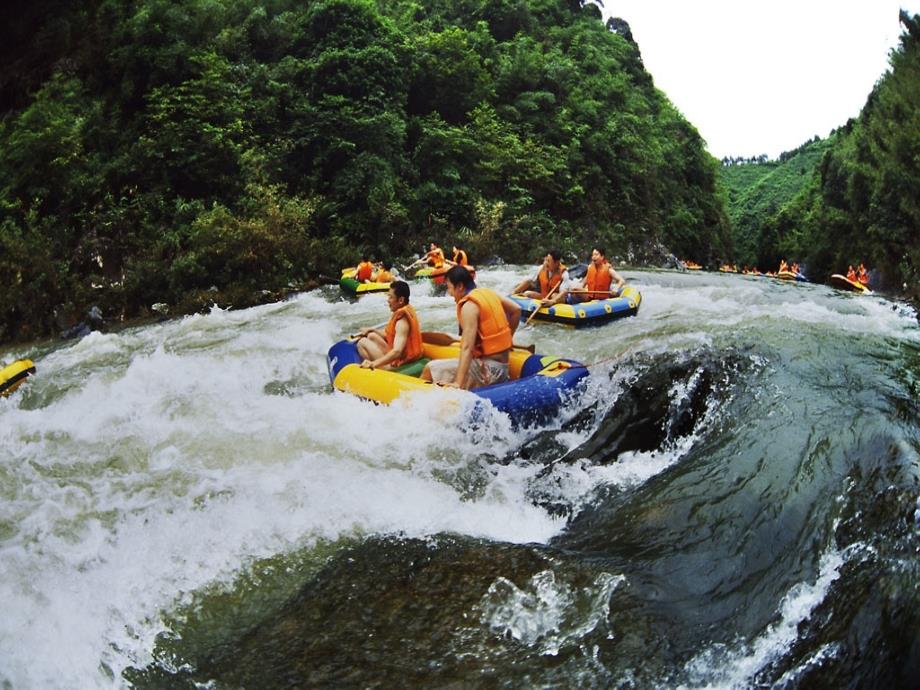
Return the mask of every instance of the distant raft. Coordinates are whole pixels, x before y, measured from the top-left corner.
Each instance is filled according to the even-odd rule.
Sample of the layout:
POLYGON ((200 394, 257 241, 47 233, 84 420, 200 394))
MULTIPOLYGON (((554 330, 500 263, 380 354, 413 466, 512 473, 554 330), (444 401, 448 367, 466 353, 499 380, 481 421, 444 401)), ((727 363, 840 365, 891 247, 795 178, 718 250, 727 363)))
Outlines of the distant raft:
POLYGON ((856 281, 851 280, 841 274, 833 274, 831 277, 831 283, 834 287, 863 294, 872 294, 872 290, 868 286, 856 281))
POLYGON ((34 374, 36 370, 32 361, 28 359, 25 359, 16 361, 0 370, 0 396, 6 397, 18 388, 30 375, 34 374))
MULTIPOLYGON (((509 382, 472 389, 470 393, 490 402, 495 409, 508 415, 515 424, 532 423, 545 419, 556 413, 568 395, 579 389, 589 372, 584 365, 573 360, 558 357, 535 354, 525 348, 514 348, 509 357, 509 382)), ((448 345, 435 344, 432 337, 444 334, 423 334, 423 358, 395 370, 360 368, 361 359, 354 340, 342 340, 333 345, 328 352, 327 361, 330 380, 335 389, 380 403, 389 404, 404 393, 432 391, 441 388, 418 378, 425 364, 432 359, 455 359, 459 357, 459 342, 448 345)))
POLYGON ((601 325, 613 320, 635 315, 638 311, 642 299, 639 290, 627 285, 623 287, 618 295, 575 304, 559 303, 549 307, 540 307, 540 300, 530 298, 517 294, 509 297, 522 308, 522 319, 526 320, 536 311, 534 319, 558 323, 577 328, 601 325))
MULTIPOLYGON (((427 267, 419 269, 413 277, 417 280, 423 280, 430 279, 433 284, 438 287, 446 286, 446 274, 453 267, 449 265, 445 265, 439 268, 427 267)), ((475 266, 465 266, 473 279, 475 280, 476 274, 475 266)))
POLYGON ((782 280, 802 282, 809 282, 807 278, 800 272, 780 271, 775 274, 775 277, 782 280))
POLYGON ((360 296, 364 294, 383 292, 387 292, 390 287, 390 283, 365 282, 359 282, 355 277, 357 270, 353 267, 343 269, 339 284, 341 289, 348 294, 354 296, 360 296))

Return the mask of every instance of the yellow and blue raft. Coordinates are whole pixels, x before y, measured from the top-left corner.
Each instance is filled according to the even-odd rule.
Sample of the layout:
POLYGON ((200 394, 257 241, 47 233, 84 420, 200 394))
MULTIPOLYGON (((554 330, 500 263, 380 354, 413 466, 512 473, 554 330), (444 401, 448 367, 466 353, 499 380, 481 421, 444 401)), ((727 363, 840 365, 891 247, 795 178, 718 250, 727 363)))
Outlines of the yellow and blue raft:
POLYGON ((801 282, 809 282, 805 275, 800 272, 784 271, 780 271, 775 274, 776 278, 781 280, 801 282))
POLYGON ((528 319, 532 314, 534 319, 559 323, 576 328, 600 325, 616 319, 636 315, 641 303, 641 293, 633 287, 625 285, 617 296, 573 304, 559 303, 549 307, 542 307, 540 300, 529 298, 519 294, 509 296, 522 308, 522 319, 528 319))
MULTIPOLYGON (((571 394, 581 389, 589 370, 582 364, 571 359, 535 354, 527 349, 515 347, 509 355, 509 381, 473 389, 471 393, 490 402, 495 409, 507 414, 515 424, 536 422, 551 417, 571 394)), ((337 342, 328 350, 327 361, 330 380, 335 389, 380 403, 389 404, 405 393, 436 390, 436 386, 418 378, 428 360, 459 358, 459 341, 449 345, 434 344, 423 334, 423 358, 396 370, 368 369, 360 367, 361 360, 355 341, 348 339, 337 342)))
POLYGON ((33 362, 28 359, 23 359, 14 362, 0 369, 0 396, 6 397, 14 391, 31 375, 35 373, 35 368, 33 362))

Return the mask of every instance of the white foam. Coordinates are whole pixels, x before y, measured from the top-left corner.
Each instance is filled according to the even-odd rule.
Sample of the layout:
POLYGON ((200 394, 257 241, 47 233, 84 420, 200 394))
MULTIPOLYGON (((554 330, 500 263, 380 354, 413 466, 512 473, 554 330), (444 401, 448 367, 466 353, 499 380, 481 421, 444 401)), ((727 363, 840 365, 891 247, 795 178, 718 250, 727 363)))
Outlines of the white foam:
POLYGON ((507 578, 500 578, 490 585, 479 606, 483 620, 496 634, 515 639, 526 645, 537 647, 541 654, 555 656, 566 646, 579 644, 583 638, 605 620, 609 614, 611 596, 616 588, 626 581, 624 576, 602 573, 596 577, 593 585, 579 590, 563 582, 559 582, 551 569, 534 574, 526 588, 519 588, 507 578))
MULTIPOLYGON (((832 584, 839 576, 842 565, 851 557, 865 549, 862 545, 856 544, 845 551, 829 550, 822 556, 817 577, 814 583, 801 583, 793 587, 782 600, 778 612, 778 622, 770 626, 750 644, 740 641, 733 646, 715 645, 704 651, 690 662, 686 668, 689 678, 688 684, 680 687, 705 688, 738 688, 751 687, 758 673, 780 658, 791 648, 798 636, 798 627, 809 618, 814 610, 825 598, 832 584)), ((805 666, 814 662, 817 658, 813 655, 804 661, 805 666)), ((834 650, 829 646, 823 652, 830 655, 834 650)), ((798 672, 804 671, 804 666, 799 665, 798 672)))

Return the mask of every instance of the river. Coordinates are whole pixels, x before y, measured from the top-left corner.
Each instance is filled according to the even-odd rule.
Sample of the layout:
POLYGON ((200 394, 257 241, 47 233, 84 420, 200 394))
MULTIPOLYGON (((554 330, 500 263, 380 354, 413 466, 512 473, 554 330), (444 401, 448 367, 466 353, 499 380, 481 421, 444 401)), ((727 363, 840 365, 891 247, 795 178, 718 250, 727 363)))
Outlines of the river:
MULTIPOLYGON (((384 294, 347 301, 331 286, 258 308, 211 313, 2 353, 0 359, 33 358, 38 373, 0 406, 0 682, 2 688, 241 687, 914 687, 920 672, 920 330, 913 310, 879 297, 846 294, 821 286, 730 275, 622 270, 644 296, 638 315, 587 331, 536 322, 518 331, 517 340, 589 365, 589 386, 546 427, 518 429, 497 413, 469 428, 462 407, 423 397, 380 407, 330 389, 324 353, 334 341, 388 316, 384 294)), ((455 330, 453 301, 415 285, 412 299, 426 330, 455 330)), ((479 283, 507 292, 530 268, 506 265, 480 271, 479 283)))

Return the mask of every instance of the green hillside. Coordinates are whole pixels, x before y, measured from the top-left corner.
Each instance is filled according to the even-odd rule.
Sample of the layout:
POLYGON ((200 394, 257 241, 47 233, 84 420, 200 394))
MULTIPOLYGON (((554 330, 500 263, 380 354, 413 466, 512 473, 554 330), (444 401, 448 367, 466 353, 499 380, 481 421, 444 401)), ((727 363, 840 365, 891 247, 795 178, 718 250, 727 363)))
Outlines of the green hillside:
POLYGON ((839 129, 809 182, 792 202, 762 223, 758 257, 762 264, 783 256, 807 265, 811 277, 825 281, 830 274, 845 270, 848 265, 864 261, 871 270, 874 287, 897 292, 906 291, 916 299, 920 298, 920 127, 920 14, 911 17, 902 11, 900 17, 904 28, 899 47, 892 53, 890 70, 880 79, 859 116, 839 129))
MULTIPOLYGON (((807 186, 825 153, 833 146, 833 136, 825 140, 816 138, 792 152, 785 153, 776 161, 724 164, 721 169, 721 177, 727 191, 728 213, 731 220, 735 251, 735 264, 753 266, 758 265, 762 224, 777 214, 807 186)), ((765 270, 773 267, 771 263, 759 265, 765 270)))
POLYGON ((191 309, 214 301, 243 306, 261 295, 353 264, 363 251, 382 257, 409 256, 428 240, 466 245, 474 261, 490 255, 529 260, 551 244, 582 256, 594 241, 604 243, 611 254, 641 258, 662 245, 681 256, 702 260, 731 253, 729 225, 717 186, 718 168, 698 134, 655 86, 624 21, 603 22, 598 7, 571 0, 433 0, 262 0, 38 0, 7 11, 0 66, 0 339, 30 337, 56 330, 51 315, 97 304, 110 319, 141 315, 156 301, 191 309))

